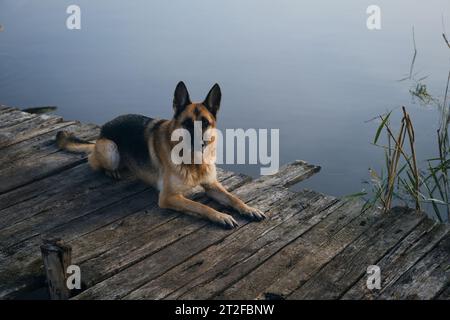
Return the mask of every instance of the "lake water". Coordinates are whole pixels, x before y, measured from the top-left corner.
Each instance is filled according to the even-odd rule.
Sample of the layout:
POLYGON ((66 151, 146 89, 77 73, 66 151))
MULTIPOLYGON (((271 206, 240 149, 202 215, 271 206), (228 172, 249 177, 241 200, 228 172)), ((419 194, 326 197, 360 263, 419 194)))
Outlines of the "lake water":
MULTIPOLYGON (((414 70, 423 76, 429 75, 426 81, 431 93, 442 96, 450 63, 450 52, 441 39, 443 15, 450 33, 450 0, 415 1, 407 0, 375 1, 348 0, 344 1, 252 0, 129 1, 105 0, 40 1, 0 0, 0 23, 3 27, 0 37, 0 103, 23 107, 54 105, 59 107, 58 113, 66 118, 100 124, 120 114, 139 113, 162 118, 170 118, 173 91, 178 80, 184 80, 194 100, 202 100, 211 86, 217 81, 222 87, 223 99, 219 119, 219 128, 280 128, 280 162, 287 163, 299 158, 322 166, 321 173, 300 185, 333 195, 343 195, 360 191, 369 167, 381 168, 383 153, 371 144, 378 122, 364 122, 379 114, 402 105, 407 105, 416 128, 418 153, 422 160, 435 156, 435 133, 438 115, 435 109, 414 104, 409 93, 410 84, 396 81, 408 74, 413 52, 412 29, 414 25, 418 54, 414 70), (66 9, 72 3, 81 7, 81 30, 67 30, 66 25, 66 9), (366 9, 371 3, 381 7, 381 30, 368 30, 366 26, 366 9)), ((257 176, 260 166, 231 166, 226 168, 257 176)))

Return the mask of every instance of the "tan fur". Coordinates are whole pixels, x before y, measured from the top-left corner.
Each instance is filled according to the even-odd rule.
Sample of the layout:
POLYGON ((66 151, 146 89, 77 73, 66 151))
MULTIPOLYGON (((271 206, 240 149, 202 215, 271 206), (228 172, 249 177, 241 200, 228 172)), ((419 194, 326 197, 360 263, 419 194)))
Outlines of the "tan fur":
POLYGON ((103 169, 109 171, 115 171, 119 169, 120 157, 118 149, 116 145, 113 141, 106 139, 100 139, 96 141, 95 146, 88 158, 91 168, 95 170, 103 169))

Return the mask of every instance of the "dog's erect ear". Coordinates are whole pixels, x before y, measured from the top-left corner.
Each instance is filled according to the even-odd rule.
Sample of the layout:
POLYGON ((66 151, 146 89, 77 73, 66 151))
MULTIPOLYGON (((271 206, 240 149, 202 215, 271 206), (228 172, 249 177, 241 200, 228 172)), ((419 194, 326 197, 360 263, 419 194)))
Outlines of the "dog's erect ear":
POLYGON ((174 117, 176 118, 185 108, 187 105, 191 104, 191 103, 188 91, 183 81, 180 81, 177 85, 174 93, 173 106, 175 113, 174 117))
POLYGON ((203 103, 208 110, 212 113, 215 118, 218 111, 220 107, 221 97, 221 90, 218 84, 216 83, 211 89, 203 103))

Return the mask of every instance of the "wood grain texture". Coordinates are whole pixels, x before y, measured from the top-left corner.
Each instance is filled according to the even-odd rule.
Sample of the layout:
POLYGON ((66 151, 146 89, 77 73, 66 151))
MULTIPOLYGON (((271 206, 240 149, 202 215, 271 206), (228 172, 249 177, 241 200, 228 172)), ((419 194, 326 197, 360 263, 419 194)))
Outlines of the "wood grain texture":
MULTIPOLYGON (((8 297, 37 286, 43 282, 43 271, 39 263, 40 256, 38 249, 42 237, 53 237, 62 238, 68 243, 73 245, 77 264, 83 259, 83 255, 95 256, 116 246, 118 241, 123 242, 140 236, 138 231, 136 234, 136 228, 140 227, 143 233, 149 232, 153 223, 157 224, 158 220, 169 219, 171 215, 163 214, 156 217, 149 211, 156 206, 157 194, 151 189, 146 189, 128 197, 124 196, 122 200, 117 203, 111 204, 89 213, 72 217, 74 219, 62 220, 55 226, 41 234, 37 234, 26 240, 9 247, 2 247, 0 258, 0 296, 8 297), (126 219, 129 214, 140 219, 126 219), (14 280, 8 276, 12 273, 16 274, 14 280), (129 221, 135 221, 135 226, 129 221)), ((78 187, 86 192, 99 193, 101 197, 106 195, 102 187, 94 188, 88 183, 93 181, 91 171, 84 165, 67 172, 69 177, 84 177, 78 187)), ((248 177, 218 170, 218 178, 227 186, 232 188, 248 181, 248 177)), ((49 203, 44 207, 51 207, 54 203, 53 193, 60 196, 64 194, 60 184, 49 195, 51 200, 47 202, 42 195, 31 200, 49 203)), ((29 210, 30 206, 25 206, 23 210, 29 214, 34 211, 29 210)), ((104 179, 110 183, 112 179, 101 176, 100 180, 104 179)), ((202 195, 198 193, 192 193, 191 197, 198 197, 202 195)), ((69 194, 77 191, 73 189, 68 189, 69 194)), ((58 181, 67 181, 59 177, 58 181)))
POLYGON ((60 117, 43 114, 32 118, 14 125, 0 129, 0 150, 4 149, 9 146, 23 141, 43 134, 49 132, 61 129, 77 122, 64 122, 62 118, 60 117))
POLYGON ((381 220, 376 223, 364 233, 351 243, 340 253, 316 273, 307 281, 288 296, 291 299, 335 299, 340 298, 345 291, 361 277, 365 274, 369 265, 374 265, 392 248, 396 245, 424 219, 423 215, 412 213, 411 210, 399 210, 396 212, 392 212, 381 220))
POLYGON ((377 299, 388 288, 395 285, 396 281, 413 266, 445 236, 449 233, 449 228, 441 224, 437 224, 431 220, 427 219, 422 222, 409 234, 391 251, 382 258, 377 264, 381 270, 381 290, 368 290, 366 283, 366 277, 362 277, 358 282, 343 295, 342 299, 377 299))
POLYGON ((8 127, 12 127, 17 124, 24 122, 31 119, 37 118, 38 116, 11 108, 12 109, 4 109, 0 114, 0 130, 3 129, 6 131, 8 127))
POLYGON ((292 191, 289 187, 319 172, 320 167, 297 161, 283 166, 277 174, 252 180, 247 176, 218 169, 218 178, 226 188, 245 202, 266 212, 269 218, 261 222, 251 222, 206 197, 201 187, 193 189, 189 197, 234 216, 241 226, 234 230, 225 230, 206 221, 169 210, 161 210, 157 205, 157 192, 128 175, 117 181, 91 171, 86 162, 86 155, 62 152, 56 148, 54 141, 56 132, 61 129, 71 131, 83 139, 92 140, 98 136, 99 126, 65 121, 61 117, 50 115, 37 115, 0 105, 0 299, 15 299, 45 287, 45 271, 40 249, 43 239, 59 238, 72 248, 72 263, 80 266, 83 291, 77 291, 73 299, 441 299, 449 300, 450 226, 435 223, 424 216, 406 208, 396 208, 388 214, 381 214, 376 210, 361 213, 362 204, 359 200, 339 199, 310 190, 292 191), (366 284, 367 266, 374 264, 381 268, 381 290, 368 290, 366 284))
MULTIPOLYGON (((0 153, 0 170, 16 165, 18 161, 29 159, 36 160, 49 154, 57 152, 58 149, 55 143, 55 132, 49 132, 20 142, 9 147, 3 152, 0 153)), ((98 126, 87 124, 74 124, 64 127, 64 130, 71 132, 80 138, 89 140, 94 139, 98 136, 99 132, 98 126)))
POLYGON ((242 296, 247 298, 270 299, 276 297, 280 299, 284 298, 317 272, 321 267, 327 263, 363 232, 370 227, 378 217, 374 212, 368 212, 363 215, 360 210, 362 205, 359 201, 341 201, 327 209, 326 219, 322 220, 300 237, 285 247, 264 264, 217 296, 220 299, 236 299, 242 296))
POLYGON ((449 257, 450 247, 450 235, 447 234, 432 250, 425 255, 412 267, 407 271, 394 283, 384 290, 380 297, 382 299, 418 299, 422 300, 438 298, 439 294, 450 284, 450 261, 449 257))
MULTIPOLYGON (((75 298, 80 299, 86 299, 105 298, 109 299, 122 298, 138 287, 141 286, 159 274, 163 273, 172 267, 182 262, 190 257, 194 254, 202 251, 217 242, 228 236, 232 236, 240 230, 253 230, 259 223, 250 223, 246 220, 237 216, 238 222, 242 225, 236 230, 224 230, 209 223, 193 221, 193 223, 200 223, 198 230, 180 239, 171 245, 115 275, 88 289, 75 298), (120 286, 126 277, 128 279, 126 286, 120 286), (109 292, 106 296, 104 294, 107 287, 109 292), (152 270, 148 272, 144 272, 141 270, 152 270)), ((276 175, 252 181, 237 189, 233 193, 238 196, 244 201, 253 205, 257 204, 259 209, 266 211, 271 211, 268 216, 282 212, 277 210, 273 211, 271 209, 276 208, 283 203, 283 199, 287 200, 296 195, 283 187, 274 188, 275 181, 284 181, 283 177, 286 176, 287 180, 298 180, 298 176, 306 177, 312 171, 316 169, 312 166, 304 167, 298 164, 287 170, 284 168, 276 175)), ((181 219, 187 219, 187 217, 182 216, 181 219)))
POLYGON ((44 242, 41 246, 41 250, 50 298, 53 300, 67 300, 70 296, 70 291, 66 284, 67 277, 66 270, 71 264, 72 251, 70 246, 66 245, 59 239, 44 239, 44 242))

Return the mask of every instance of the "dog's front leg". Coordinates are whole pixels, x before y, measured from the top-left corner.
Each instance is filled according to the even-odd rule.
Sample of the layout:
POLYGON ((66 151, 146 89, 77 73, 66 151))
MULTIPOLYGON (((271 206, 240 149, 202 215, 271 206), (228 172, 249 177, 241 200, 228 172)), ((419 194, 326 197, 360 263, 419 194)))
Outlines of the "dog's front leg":
POLYGON ((215 182, 203 185, 207 195, 223 205, 231 207, 236 210, 242 215, 258 221, 266 218, 266 215, 260 210, 249 206, 237 197, 228 192, 217 180, 215 182))
POLYGON ((170 209, 186 213, 195 216, 208 219, 223 226, 227 228, 233 228, 238 226, 238 224, 233 217, 227 214, 222 213, 212 208, 200 203, 191 200, 186 198, 180 194, 167 194, 163 192, 159 196, 159 206, 162 208, 170 209))

